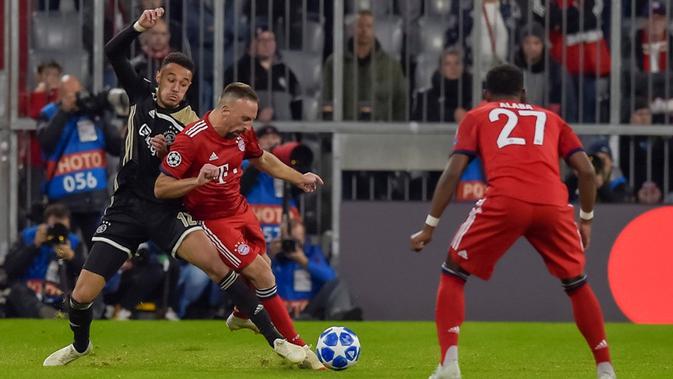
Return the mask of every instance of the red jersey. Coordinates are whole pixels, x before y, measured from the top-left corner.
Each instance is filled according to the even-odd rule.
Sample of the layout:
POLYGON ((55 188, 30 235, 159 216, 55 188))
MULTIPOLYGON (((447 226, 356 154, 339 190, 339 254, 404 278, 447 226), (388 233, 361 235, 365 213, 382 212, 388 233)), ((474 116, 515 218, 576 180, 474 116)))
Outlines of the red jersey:
POLYGON ((559 172, 559 157, 568 158, 574 153, 583 150, 582 144, 567 123, 554 113, 543 108, 528 104, 502 101, 487 103, 468 112, 458 128, 453 154, 479 155, 482 159, 488 183, 485 197, 505 196, 536 204, 564 205, 568 204, 568 193, 565 185, 561 180, 559 172))
POLYGON ((187 209, 196 219, 203 220, 224 218, 247 211, 248 205, 246 200, 240 193, 240 181, 242 174, 241 164, 243 160, 251 158, 258 158, 264 153, 258 143, 254 131, 250 130, 233 139, 225 138, 218 134, 208 120, 209 111, 204 118, 190 124, 177 136, 169 152, 164 159, 161 166, 161 172, 178 179, 197 177, 201 168, 206 164, 211 163, 219 168, 219 174, 217 178, 204 185, 193 190, 186 195, 183 200, 187 209))

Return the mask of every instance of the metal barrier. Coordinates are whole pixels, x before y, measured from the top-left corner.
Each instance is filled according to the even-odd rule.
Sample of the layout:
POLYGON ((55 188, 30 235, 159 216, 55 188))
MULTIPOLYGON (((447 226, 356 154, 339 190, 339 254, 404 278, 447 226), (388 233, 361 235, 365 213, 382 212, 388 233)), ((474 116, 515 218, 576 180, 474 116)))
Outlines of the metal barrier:
MULTIPOLYGON (((0 10, 3 14, 3 23, 1 28, 3 45, 2 50, 2 56, 0 59, 0 214, 6 215, 0 223, 0 252, 8 250, 11 236, 13 230, 11 220, 12 215, 10 197, 11 187, 9 182, 10 172, 11 150, 11 137, 12 133, 10 129, 9 114, 10 105, 9 104, 9 79, 8 70, 9 64, 11 25, 7 17, 10 13, 10 2, 6 0, 0 1, 0 10)), ((4 253, 0 253, 0 261, 4 261, 4 253)))
MULTIPOLYGON (((629 180, 636 180, 639 145, 644 142, 644 177, 649 180, 658 175, 652 167, 659 148, 641 139, 630 142, 623 136, 652 136, 649 141, 662 141, 663 192, 669 192, 671 126, 628 126, 619 123, 650 124, 652 117, 638 115, 641 96, 647 99, 644 108, 654 110, 654 122, 668 122, 670 56, 663 54, 653 67, 644 57, 646 48, 636 49, 639 23, 647 23, 647 30, 654 31, 662 17, 670 21, 671 11, 649 8, 643 13, 634 0, 622 9, 621 2, 591 1, 592 7, 575 8, 574 2, 563 1, 548 10, 542 1, 508 2, 510 9, 494 7, 490 1, 478 0, 473 2, 441 0, 407 1, 346 0, 326 1, 291 0, 161 1, 104 1, 60 2, 80 5, 74 9, 39 10, 37 1, 4 0, 4 62, 0 77, 6 94, 0 152, 8 157, 6 162, 0 159, 0 211, 7 207, 8 218, 0 220, 0 242, 15 238, 19 210, 30 204, 30 200, 19 201, 18 188, 33 188, 26 168, 16 157, 23 147, 21 135, 35 128, 35 122, 20 115, 20 94, 33 88, 29 77, 36 61, 24 57, 60 44, 70 43, 69 59, 78 64, 93 92, 115 84, 115 77, 107 66, 102 51, 105 41, 140 14, 142 3, 164 4, 170 46, 189 53, 198 66, 191 103, 203 113, 215 102, 224 84, 230 80, 245 80, 256 86, 268 111, 259 115, 285 131, 319 135, 304 137, 317 147, 321 173, 330 179, 331 187, 317 198, 316 232, 334 231, 334 252, 338 251, 339 212, 344 185, 342 172, 369 171, 383 172, 384 199, 410 200, 415 184, 423 195, 417 200, 427 200, 432 187, 432 171, 442 170, 460 108, 469 108, 480 102, 483 73, 496 61, 516 62, 526 73, 526 83, 538 103, 555 108, 571 121, 584 120, 573 128, 589 141, 596 135, 609 136, 616 160, 629 161, 629 180), (527 60, 524 52, 513 48, 526 37, 540 37, 540 30, 529 26, 534 22, 542 23, 542 61, 527 60), (373 73, 358 72, 357 47, 370 48, 372 35, 379 41, 371 62, 373 73), (278 64, 278 73, 259 81, 260 67, 278 64), (53 35, 43 18, 68 26, 53 35), (544 84, 542 92, 533 85, 538 64, 544 68, 538 82, 544 84), (503 36, 501 29, 506 31, 505 51, 491 42, 503 36), (376 85, 366 82, 365 75, 380 75, 376 85), (272 44, 276 46, 272 59, 265 59, 272 44), (632 44, 622 48, 623 34, 632 44), (390 172, 405 173, 393 181, 390 172), (625 151, 616 135, 627 140, 625 151), (49 37, 47 41, 38 40, 35 33, 49 37), (570 102, 579 107, 574 116, 570 102), (400 185, 399 192, 391 189, 391 184, 400 185), (561 71, 555 78, 552 66, 561 71), (456 100, 447 108, 447 98, 456 100), (581 88, 567 89, 570 83, 581 88), (28 39, 16 38, 27 33, 28 39)), ((133 57, 144 55, 139 43, 130 52, 133 57)), ((151 77, 156 66, 148 65, 147 75, 151 77)), ((357 177, 348 186, 358 187, 357 177)), ((369 194, 378 190, 370 185, 369 194)))

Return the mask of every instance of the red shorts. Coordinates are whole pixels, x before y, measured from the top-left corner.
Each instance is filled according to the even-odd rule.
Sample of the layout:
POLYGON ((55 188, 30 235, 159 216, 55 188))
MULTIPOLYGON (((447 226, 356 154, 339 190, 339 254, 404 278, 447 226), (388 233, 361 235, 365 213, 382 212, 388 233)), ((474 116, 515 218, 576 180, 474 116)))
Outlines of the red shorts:
POLYGON ((579 232, 574 220, 574 209, 571 205, 563 206, 533 204, 511 198, 499 196, 478 201, 454 237, 449 250, 450 258, 466 271, 485 280, 489 279, 497 262, 519 237, 524 236, 542 257, 550 273, 554 276, 561 279, 573 278, 583 274, 585 263, 584 249, 579 232))
POLYGON ((266 251, 266 243, 258 219, 250 207, 246 212, 225 218, 207 220, 203 221, 202 225, 206 234, 216 247, 220 254, 220 258, 233 270, 240 271, 248 265, 259 255, 264 255, 266 251))

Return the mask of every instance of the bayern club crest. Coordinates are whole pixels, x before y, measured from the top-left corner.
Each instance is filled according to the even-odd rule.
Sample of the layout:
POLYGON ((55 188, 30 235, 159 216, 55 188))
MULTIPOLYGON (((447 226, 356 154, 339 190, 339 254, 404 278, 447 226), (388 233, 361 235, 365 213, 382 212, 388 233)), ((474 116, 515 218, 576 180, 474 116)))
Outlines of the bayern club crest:
POLYGON ((239 150, 241 151, 245 151, 245 141, 241 138, 239 137, 237 141, 239 150))
POLYGON ((236 249, 239 254, 245 256, 243 255, 247 255, 250 251, 250 246, 244 243, 237 243, 236 245, 236 249))

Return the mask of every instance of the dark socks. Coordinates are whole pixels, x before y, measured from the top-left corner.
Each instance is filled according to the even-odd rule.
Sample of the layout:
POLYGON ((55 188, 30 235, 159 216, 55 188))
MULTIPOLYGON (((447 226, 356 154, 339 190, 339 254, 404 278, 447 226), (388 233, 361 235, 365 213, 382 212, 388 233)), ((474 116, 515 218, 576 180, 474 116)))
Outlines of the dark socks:
POLYGON ((89 344, 90 326, 93 318, 92 303, 87 303, 83 304, 76 301, 71 297, 69 297, 69 313, 70 327, 74 335, 74 341, 73 343, 74 347, 78 352, 83 353, 87 348, 89 344))
POLYGON ((283 339, 283 338, 273 324, 268 314, 264 308, 259 302, 255 295, 247 284, 244 279, 239 276, 236 272, 232 271, 219 283, 220 288, 230 297, 240 312, 248 316, 253 323, 259 328, 260 332, 265 338, 271 347, 273 347, 273 341, 278 338, 283 339))
POLYGON ((277 293, 277 287, 275 286, 265 289, 258 289, 256 292, 258 298, 268 312, 275 325, 283 336, 290 342, 299 346, 304 346, 305 342, 296 331, 285 305, 280 297, 277 293))

